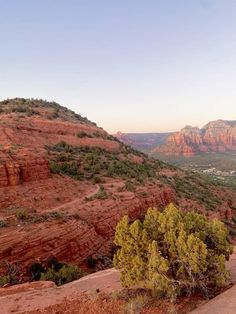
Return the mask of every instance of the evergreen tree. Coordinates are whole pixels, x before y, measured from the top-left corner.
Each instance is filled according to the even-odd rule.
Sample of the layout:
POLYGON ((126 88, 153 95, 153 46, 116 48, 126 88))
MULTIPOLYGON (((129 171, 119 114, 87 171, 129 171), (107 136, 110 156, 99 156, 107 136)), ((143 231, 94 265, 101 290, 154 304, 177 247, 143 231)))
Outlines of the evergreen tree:
POLYGON ((118 249, 114 257, 114 266, 121 271, 121 280, 124 286, 128 287, 137 285, 151 289, 156 295, 174 298, 183 293, 191 293, 197 289, 206 293, 209 286, 219 287, 225 285, 229 277, 229 274, 225 267, 225 262, 229 257, 232 252, 232 247, 228 240, 228 231, 224 224, 218 220, 209 221, 202 215, 192 212, 184 213, 179 210, 172 203, 161 212, 154 208, 149 208, 142 223, 139 219, 130 224, 128 216, 125 216, 118 224, 116 230, 114 243, 117 245, 118 249))

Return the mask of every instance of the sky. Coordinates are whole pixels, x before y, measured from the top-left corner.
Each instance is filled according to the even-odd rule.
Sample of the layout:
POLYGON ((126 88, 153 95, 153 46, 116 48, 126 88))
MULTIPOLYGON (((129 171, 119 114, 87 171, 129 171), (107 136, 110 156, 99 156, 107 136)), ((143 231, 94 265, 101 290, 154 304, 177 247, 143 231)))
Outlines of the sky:
POLYGON ((188 124, 201 127, 209 121, 220 119, 236 120, 236 0, 230 0, 39 0, 0 0, 0 99, 16 97, 33 98, 41 98, 55 101, 87 117, 111 133, 119 131, 126 132, 155 132, 176 131, 188 124))

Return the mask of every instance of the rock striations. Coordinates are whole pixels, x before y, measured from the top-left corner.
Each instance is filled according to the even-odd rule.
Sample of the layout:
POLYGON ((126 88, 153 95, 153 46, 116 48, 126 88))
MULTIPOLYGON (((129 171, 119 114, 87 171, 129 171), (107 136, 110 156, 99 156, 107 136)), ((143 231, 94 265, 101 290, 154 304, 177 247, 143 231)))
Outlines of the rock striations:
MULTIPOLYGON (((111 251, 115 226, 124 214, 128 214, 132 220, 141 217, 150 206, 163 207, 171 202, 183 204, 186 210, 197 207, 204 212, 204 206, 200 201, 199 194, 184 194, 179 187, 181 178, 185 174, 179 170, 158 161, 150 159, 145 155, 126 146, 90 121, 55 103, 36 100, 15 99, 0 102, 0 262, 5 261, 16 263, 25 271, 32 263, 48 259, 52 254, 62 261, 83 264, 89 256, 107 256, 111 251), (195 202, 191 201, 188 197, 195 197, 195 202)), ((200 147, 206 150, 205 139, 211 142, 211 148, 221 149, 220 143, 227 142, 227 149, 235 149, 235 124, 228 122, 217 122, 218 130, 213 122, 203 130, 188 128, 180 135, 171 135, 169 141, 182 150, 175 149, 175 153, 184 152, 193 153, 193 147, 200 147), (191 142, 185 141, 191 137, 191 142)), ((221 202, 221 213, 225 218, 225 212, 236 207, 234 195, 230 190, 231 208, 227 205, 227 199, 221 202)), ((216 203, 214 193, 208 190, 208 200, 212 196, 212 202, 216 203)), ((220 193, 228 194, 220 188, 220 193)))
POLYGON ((210 152, 217 152, 236 151, 236 121, 230 121, 218 120, 209 123, 201 129, 195 127, 187 126, 180 131, 170 135, 164 144, 154 148, 153 152, 156 152, 168 155, 183 155, 187 156, 197 154, 195 153, 210 152))

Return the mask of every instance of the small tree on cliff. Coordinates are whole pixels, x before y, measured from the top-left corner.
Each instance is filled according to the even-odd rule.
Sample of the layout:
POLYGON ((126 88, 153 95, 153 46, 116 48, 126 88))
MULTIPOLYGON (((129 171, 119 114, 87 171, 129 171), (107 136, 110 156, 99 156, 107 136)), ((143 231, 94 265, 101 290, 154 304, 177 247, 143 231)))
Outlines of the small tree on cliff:
POLYGON ((114 266, 121 271, 121 278, 123 285, 127 287, 135 285, 151 289, 157 296, 166 296, 173 299, 183 293, 191 293, 197 289, 206 293, 209 286, 218 287, 226 285, 229 275, 225 267, 225 262, 229 257, 232 252, 232 247, 228 241, 228 232, 223 223, 218 220, 209 221, 203 216, 194 212, 183 213, 171 204, 162 212, 152 207, 147 211, 144 221, 137 220, 130 224, 127 215, 119 222, 116 228, 115 239, 114 243, 119 247, 114 257, 114 266))

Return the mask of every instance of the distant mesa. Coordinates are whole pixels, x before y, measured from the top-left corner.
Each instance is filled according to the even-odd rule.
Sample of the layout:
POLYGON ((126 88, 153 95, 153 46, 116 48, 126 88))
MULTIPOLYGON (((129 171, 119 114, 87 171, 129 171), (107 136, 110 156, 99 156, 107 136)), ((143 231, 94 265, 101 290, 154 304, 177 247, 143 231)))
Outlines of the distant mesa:
POLYGON ((203 128, 193 127, 188 125, 186 126, 178 132, 172 133, 149 133, 143 134, 117 133, 116 136, 122 141, 138 149, 145 150, 149 152, 167 155, 180 155, 189 156, 206 152, 219 152, 236 151, 236 120, 217 120, 208 123, 203 128))

